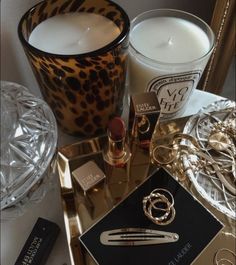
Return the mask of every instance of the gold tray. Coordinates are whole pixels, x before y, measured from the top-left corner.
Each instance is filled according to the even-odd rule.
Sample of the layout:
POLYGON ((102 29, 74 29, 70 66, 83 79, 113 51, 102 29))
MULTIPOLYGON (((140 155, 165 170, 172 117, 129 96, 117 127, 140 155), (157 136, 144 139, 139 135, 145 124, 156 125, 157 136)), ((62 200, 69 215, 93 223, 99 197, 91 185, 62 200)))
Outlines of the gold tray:
MULTIPOLYGON (((59 149, 57 163, 58 161, 58 170, 60 179, 61 195, 64 213, 64 219, 69 249, 71 261, 72 265, 94 265, 95 263, 88 253, 81 247, 78 237, 115 205, 110 202, 114 200, 105 193, 102 185, 98 188, 94 189, 89 196, 89 203, 83 196, 72 179, 71 172, 78 167, 93 157, 101 155, 102 150, 106 142, 106 137, 102 136, 93 139, 81 141, 70 145, 65 146, 59 149)), ((225 225, 224 229, 215 238, 194 262, 193 265, 213 264, 214 255, 218 249, 227 248, 235 252, 235 222, 214 208, 198 194, 191 182, 187 178, 181 180, 181 183, 211 212, 225 225)), ((131 181, 126 188, 125 196, 143 181, 156 168, 150 163, 149 152, 135 146, 135 156, 132 155, 131 166, 131 181), (137 175, 142 175, 142 179, 136 179, 137 175), (142 174, 135 174, 135 172, 142 172, 142 174)), ((177 132, 182 132, 185 125, 189 117, 185 117, 173 120, 161 122, 156 133, 157 133, 160 143, 164 143, 170 137, 177 132)), ((166 167, 172 174, 171 167, 167 165, 166 167)))

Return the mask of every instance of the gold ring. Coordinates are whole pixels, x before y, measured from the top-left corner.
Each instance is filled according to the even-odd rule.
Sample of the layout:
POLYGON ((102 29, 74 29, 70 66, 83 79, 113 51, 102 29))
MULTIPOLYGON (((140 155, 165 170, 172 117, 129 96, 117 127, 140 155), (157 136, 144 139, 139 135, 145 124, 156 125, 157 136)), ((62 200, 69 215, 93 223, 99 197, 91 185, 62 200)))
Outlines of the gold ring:
POLYGON ((138 129, 139 133, 144 134, 150 130, 150 122, 146 115, 141 115, 143 116, 139 116, 138 119, 141 118, 137 125, 138 127, 138 129))
POLYGON ((158 145, 153 149, 152 156, 155 162, 157 162, 157 164, 164 165, 166 165, 173 162, 176 158, 178 151, 178 146, 176 145, 172 145, 172 144, 170 145, 158 145))
POLYGON ((143 200, 143 210, 145 215, 154 223, 160 225, 166 225, 170 223, 174 220, 176 213, 175 209, 174 208, 174 198, 172 194, 166 189, 160 188, 155 188, 149 195, 144 197, 143 200), (159 202, 167 206, 165 207, 158 207, 159 202), (158 216, 154 216, 154 213, 156 215, 158 216))

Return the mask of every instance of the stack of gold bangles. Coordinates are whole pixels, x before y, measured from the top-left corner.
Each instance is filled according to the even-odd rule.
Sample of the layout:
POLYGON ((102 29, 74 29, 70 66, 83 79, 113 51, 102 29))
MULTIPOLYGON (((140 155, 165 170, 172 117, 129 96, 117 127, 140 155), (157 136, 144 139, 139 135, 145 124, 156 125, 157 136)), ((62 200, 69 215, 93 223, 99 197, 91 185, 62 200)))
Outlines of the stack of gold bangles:
POLYGON ((157 188, 152 191, 149 195, 143 198, 143 206, 144 214, 154 223, 158 225, 165 225, 169 224, 174 220, 176 212, 174 206, 174 200, 173 196, 168 190, 160 188, 157 188))

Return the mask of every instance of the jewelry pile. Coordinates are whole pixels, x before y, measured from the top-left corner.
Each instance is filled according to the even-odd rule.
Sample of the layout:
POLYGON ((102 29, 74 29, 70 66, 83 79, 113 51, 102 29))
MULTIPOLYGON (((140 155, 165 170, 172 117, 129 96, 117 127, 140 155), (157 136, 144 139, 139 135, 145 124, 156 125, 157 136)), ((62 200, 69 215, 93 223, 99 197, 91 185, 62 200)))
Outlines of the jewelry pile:
POLYGON ((152 158, 159 165, 165 165, 170 168, 174 175, 178 177, 180 181, 184 181, 186 177, 189 177, 200 194, 219 210, 232 218, 236 219, 235 211, 236 207, 236 121, 236 109, 235 102, 224 100, 215 103, 204 109, 196 115, 191 117, 187 123, 182 134, 180 133, 175 134, 169 143, 165 145, 158 145, 153 149, 152 158))

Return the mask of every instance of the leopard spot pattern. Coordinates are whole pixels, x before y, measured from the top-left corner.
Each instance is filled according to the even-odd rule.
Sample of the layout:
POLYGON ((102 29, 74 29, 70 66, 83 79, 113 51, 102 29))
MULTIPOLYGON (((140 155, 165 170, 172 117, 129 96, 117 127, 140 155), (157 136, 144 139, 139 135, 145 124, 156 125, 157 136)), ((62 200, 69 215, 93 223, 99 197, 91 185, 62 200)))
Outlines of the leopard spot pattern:
MULTIPOLYGON (((123 41, 112 50, 105 51, 99 55, 95 52, 90 56, 62 56, 52 55, 38 51, 29 47, 25 48, 25 52, 31 64, 33 71, 40 86, 43 97, 51 107, 59 124, 63 130, 71 134, 91 136, 105 131, 109 119, 113 116, 119 114, 118 111, 122 105, 125 87, 125 80, 127 64, 128 42, 128 33, 123 41)), ((69 0, 65 1, 61 0, 48 0, 37 5, 30 14, 23 20, 21 29, 22 34, 27 41, 33 29, 42 21, 52 16, 63 13, 70 12, 93 12, 104 16, 114 21, 122 32, 125 25, 120 10, 110 2, 105 0, 88 0, 69 0)))

